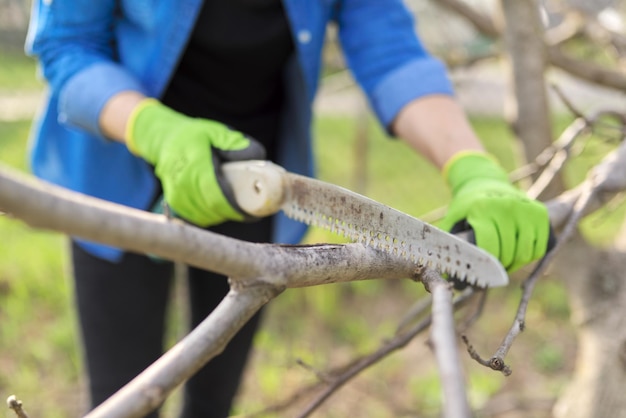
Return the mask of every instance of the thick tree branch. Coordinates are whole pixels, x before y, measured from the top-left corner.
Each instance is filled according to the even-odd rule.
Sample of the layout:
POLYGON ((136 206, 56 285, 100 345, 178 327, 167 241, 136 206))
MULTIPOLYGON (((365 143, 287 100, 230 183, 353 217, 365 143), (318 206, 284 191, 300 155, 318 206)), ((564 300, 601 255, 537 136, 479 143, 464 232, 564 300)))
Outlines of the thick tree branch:
MULTIPOLYGON (((132 250, 151 253, 227 274, 233 278, 230 299, 223 300, 224 308, 208 317, 205 331, 197 329, 174 349, 119 394, 106 407, 121 413, 105 411, 102 416, 135 416, 159 405, 169 391, 221 350, 223 343, 257 310, 285 287, 295 287, 371 278, 427 277, 433 271, 417 272, 413 264, 360 245, 286 246, 250 244, 210 233, 176 221, 169 221, 162 217, 103 202, 48 185, 0 167, 0 209, 20 218, 37 227, 57 230, 112 245, 124 246, 132 250), (194 353, 192 339, 203 340, 194 353), (178 355, 187 359, 181 367, 175 367, 179 360, 178 355)), ((586 183, 547 203, 555 227, 575 224, 580 218, 601 205, 607 196, 626 190, 626 146, 622 144, 593 170, 586 183)), ((338 378, 324 398, 360 371, 384 357, 389 352, 405 343, 408 332, 347 372, 338 378)), ((523 329, 525 306, 523 299, 513 328, 494 357, 502 362, 516 335, 523 329)), ((524 289, 529 298, 534 282, 524 289)), ((416 326, 420 330, 427 326, 426 320, 416 326)), ((448 300, 441 294, 438 301, 448 300)))
POLYGON ((176 220, 168 220, 165 216, 148 213, 83 195, 36 180, 28 176, 0 166, 0 209, 19 218, 34 227, 53 230, 141 253, 148 253, 223 274, 240 283, 261 278, 277 286, 298 287, 376 278, 388 279, 414 277, 416 265, 400 256, 394 256, 360 244, 300 246, 289 246, 248 243, 203 230, 176 220))
POLYGON ((605 87, 616 89, 622 91, 626 91, 626 76, 623 72, 614 70, 586 61, 574 58, 566 54, 558 47, 548 47, 547 51, 550 64, 574 76, 605 87))
POLYGON ((186 337, 143 372, 110 398, 86 416, 86 418, 141 417, 160 406, 172 390, 190 377, 212 358, 219 354, 236 333, 263 305, 281 292, 281 288, 268 284, 261 284, 231 290, 214 311, 186 337))

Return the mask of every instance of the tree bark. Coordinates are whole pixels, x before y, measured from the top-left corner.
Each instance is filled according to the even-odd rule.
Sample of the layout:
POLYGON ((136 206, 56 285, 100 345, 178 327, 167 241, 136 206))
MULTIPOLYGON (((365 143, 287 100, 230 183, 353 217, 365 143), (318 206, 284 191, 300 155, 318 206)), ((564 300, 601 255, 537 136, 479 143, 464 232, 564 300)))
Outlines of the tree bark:
MULTIPOLYGON (((546 49, 543 39, 543 31, 538 6, 535 0, 502 0, 501 5, 505 41, 509 66, 511 84, 510 95, 507 102, 507 116, 512 127, 518 138, 522 143, 526 159, 532 161, 552 143, 552 136, 550 114, 545 78, 547 63, 546 49)), ((540 197, 549 198, 556 196, 565 189, 560 178, 556 178, 540 197)))
POLYGON ((626 284, 623 279, 626 268, 626 253, 625 249, 611 250, 602 250, 592 247, 579 236, 572 240, 557 259, 555 266, 567 289, 572 310, 572 321, 577 328, 578 350, 576 366, 573 378, 555 406, 554 413, 555 418, 578 418, 601 417, 626 418, 626 398, 623 393, 626 382, 626 316, 623 309, 626 304, 626 284))

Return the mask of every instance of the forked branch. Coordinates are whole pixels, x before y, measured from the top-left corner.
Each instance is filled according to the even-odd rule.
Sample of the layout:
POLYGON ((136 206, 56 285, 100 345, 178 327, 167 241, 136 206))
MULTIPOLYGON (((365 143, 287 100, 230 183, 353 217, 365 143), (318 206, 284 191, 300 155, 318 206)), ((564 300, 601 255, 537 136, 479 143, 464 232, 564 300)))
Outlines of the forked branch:
POLYGON ((0 210, 25 222, 33 227, 52 230, 141 253, 147 253, 226 275, 236 282, 246 282, 260 278, 274 285, 290 288, 377 278, 390 279, 413 277, 416 272, 414 263, 399 256, 391 255, 375 249, 358 244, 335 245, 289 246, 251 243, 234 239, 197 228, 179 221, 90 197, 39 181, 20 173, 0 166, 0 210))
MULTIPOLYGON (((304 246, 287 246, 247 243, 204 231, 159 215, 149 214, 84 196, 40 182, 0 167, 0 210, 25 221, 34 227, 54 230, 143 253, 150 253, 231 276, 232 291, 220 307, 185 339, 125 388, 89 416, 137 417, 159 405, 171 390, 194 373, 207 361, 221 351, 225 343, 260 307, 287 287, 300 287, 373 278, 395 278, 410 277, 430 283, 433 291, 433 307, 445 306, 443 313, 433 313, 444 325, 434 328, 433 340, 440 363, 445 391, 449 392, 446 402, 453 402, 457 411, 465 410, 465 396, 459 395, 460 366, 443 353, 441 347, 455 348, 453 323, 449 321, 452 305, 446 282, 440 282, 437 273, 431 270, 417 271, 413 263, 359 244, 304 246), (446 378, 449 365, 452 378, 446 378)), ((548 206, 553 224, 556 228, 563 228, 561 243, 582 217, 601 206, 609 195, 626 190, 626 146, 622 145, 593 170, 585 183, 549 202, 548 206)), ((321 396, 318 402, 310 405, 312 410, 349 379, 407 342, 430 324, 430 316, 343 373, 321 396)), ((547 264, 547 258, 524 285, 524 295, 513 327, 493 357, 503 361, 515 337, 523 329, 525 309, 542 266, 547 264)), ((575 135, 581 132, 577 127, 575 135)))
POLYGON ((266 283, 258 283, 252 286, 231 290, 213 312, 188 335, 143 372, 110 398, 87 415, 86 418, 141 417, 159 407, 171 392, 179 385, 188 379, 208 361, 220 353, 241 327, 265 304, 281 292, 282 288, 266 283))

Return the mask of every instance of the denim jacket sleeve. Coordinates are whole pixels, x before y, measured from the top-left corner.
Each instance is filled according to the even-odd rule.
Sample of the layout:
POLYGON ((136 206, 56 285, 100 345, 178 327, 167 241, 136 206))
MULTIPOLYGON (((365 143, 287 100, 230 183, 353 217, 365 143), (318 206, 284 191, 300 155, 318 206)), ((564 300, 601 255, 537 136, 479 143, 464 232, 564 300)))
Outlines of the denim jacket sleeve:
POLYGON ((115 57, 114 24, 117 0, 34 0, 26 47, 27 53, 38 57, 42 73, 49 84, 52 97, 57 100, 59 123, 79 127, 94 135, 101 136, 98 121, 100 111, 109 98, 121 91, 130 90, 143 91, 142 85, 131 73, 116 62, 115 57))
POLYGON ((427 95, 438 94, 452 95, 453 89, 443 63, 429 54, 420 41, 415 32, 414 21, 411 14, 405 7, 402 0, 343 0, 336 16, 339 28, 339 37, 347 62, 357 81, 361 85, 368 97, 374 111, 383 125, 388 128, 400 109, 414 99, 427 95))

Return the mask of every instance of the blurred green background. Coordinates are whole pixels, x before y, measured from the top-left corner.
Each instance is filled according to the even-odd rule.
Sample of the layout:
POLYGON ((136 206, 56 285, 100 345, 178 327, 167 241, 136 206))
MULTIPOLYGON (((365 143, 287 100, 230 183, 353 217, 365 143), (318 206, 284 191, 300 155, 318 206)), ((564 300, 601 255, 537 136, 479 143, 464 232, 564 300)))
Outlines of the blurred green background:
MULTIPOLYGON (((0 399, 16 394, 32 417, 60 418, 78 415, 83 405, 81 365, 68 268, 67 239, 60 234, 32 229, 17 220, 0 215, 0 399)), ((237 404, 237 411, 248 414, 285 399, 300 387, 316 380, 314 373, 297 363, 302 362, 319 371, 344 363, 379 346, 386 339, 392 337, 401 316, 425 293, 419 284, 408 281, 372 281, 287 291, 270 304, 263 329, 256 339, 254 352, 237 404)), ((436 170, 400 142, 388 139, 374 120, 323 113, 315 119, 315 146, 321 179, 356 190, 416 217, 444 205, 449 196, 436 170), (364 159, 355 158, 357 147, 366 150, 364 159)), ((549 405, 566 383, 573 366, 575 340, 568 322, 569 312, 566 295, 558 281, 549 278, 540 283, 528 312, 527 331, 516 342, 508 360, 515 373, 509 378, 487 370, 465 357, 471 403, 481 416, 496 416, 489 412, 490 399, 510 399, 529 411, 527 416, 549 416, 549 405)), ((424 336, 353 380, 327 403, 316 416, 325 417, 365 417, 438 416, 440 398, 437 371, 424 336)), ((44 85, 37 80, 35 63, 18 52, 0 52, 0 143, 0 163, 28 172, 26 154, 32 112, 16 117, 9 98, 37 97, 44 85)), ((487 357, 496 348, 512 321, 519 297, 518 281, 505 289, 494 290, 481 320, 467 333, 477 349, 487 357)), ((509 129, 501 118, 472 118, 473 125, 490 150, 510 169, 515 168, 517 159, 509 129)), ((606 213, 585 221, 585 233, 598 243, 609 243, 623 214, 621 210, 606 217, 606 213)), ((575 184, 608 147, 594 142, 567 170, 568 184, 575 184)), ((170 344, 180 337, 180 301, 172 300, 170 344)), ((322 231, 312 230, 307 242, 338 242, 338 238, 322 231)), ((566 115, 555 119, 555 132, 559 132, 570 120, 566 115)), ((167 416, 174 416, 178 395, 165 406, 167 416)), ((293 416, 300 406, 270 416, 293 416)), ((9 410, 0 416, 12 416, 9 410)))

